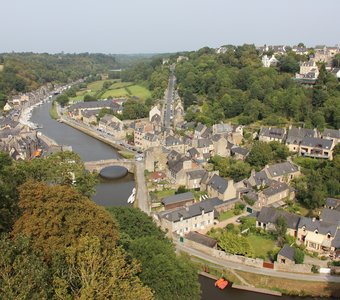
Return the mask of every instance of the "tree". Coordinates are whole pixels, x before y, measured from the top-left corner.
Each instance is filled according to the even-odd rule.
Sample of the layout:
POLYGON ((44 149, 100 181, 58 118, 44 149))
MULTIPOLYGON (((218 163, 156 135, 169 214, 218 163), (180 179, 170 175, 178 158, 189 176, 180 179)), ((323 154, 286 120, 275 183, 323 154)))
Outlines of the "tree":
POLYGON ((251 246, 246 238, 244 237, 231 232, 224 232, 220 238, 219 240, 219 244, 220 248, 227 252, 227 253, 241 255, 251 257, 255 254, 251 246))
POLYGON ((281 56, 281 58, 279 60, 280 71, 283 72, 292 73, 294 74, 298 72, 299 70, 299 64, 298 62, 293 56, 289 55, 284 55, 286 56, 281 56))
POLYGON ((30 239, 19 235, 16 239, 11 239, 5 235, 0 238, 0 247, 1 251, 0 262, 0 299, 51 299, 51 294, 52 290, 51 285, 51 275, 48 267, 42 258, 41 254, 33 248, 32 243, 30 239))
POLYGON ((152 218, 140 210, 135 208, 125 207, 111 207, 106 209, 119 224, 120 232, 128 235, 131 239, 135 239, 143 237, 152 236, 160 240, 165 240, 165 236, 163 231, 153 222, 152 218))
POLYGON ((16 236, 24 234, 32 237, 32 241, 34 246, 44 252, 49 260, 55 252, 64 251, 66 247, 76 245, 79 239, 82 235, 97 236, 105 248, 110 249, 118 242, 118 231, 117 226, 110 215, 102 208, 97 206, 94 202, 85 197, 71 187, 58 185, 48 185, 44 183, 32 181, 28 181, 19 188, 20 194, 20 199, 19 206, 23 211, 22 216, 15 222, 12 234, 16 236))
POLYGON ((285 161, 289 155, 289 150, 287 146, 280 143, 281 142, 274 141, 272 142, 269 143, 269 144, 273 152, 273 158, 277 161, 285 161))
POLYGON ((63 94, 61 95, 60 95, 56 98, 55 102, 56 101, 62 106, 64 106, 68 104, 69 100, 68 96, 67 96, 63 94))
POLYGON ((293 249, 295 250, 294 255, 294 260, 296 264, 303 264, 304 260, 304 255, 305 257, 304 251, 300 250, 302 249, 297 248, 293 249))
POLYGON ((84 236, 80 238, 77 246, 72 246, 67 248, 64 256, 59 259, 54 276, 54 291, 58 299, 96 299, 100 300, 109 299, 141 299, 145 300, 154 299, 150 289, 142 284, 137 275, 140 271, 140 267, 134 258, 129 264, 123 252, 119 248, 108 250, 103 248, 100 239, 97 237, 84 236))
POLYGON ((154 237, 145 237, 134 240, 129 247, 129 252, 141 262, 142 271, 140 275, 142 282, 154 290, 155 294, 155 299, 191 299, 200 299, 200 287, 197 278, 197 271, 187 256, 182 256, 176 257, 173 245, 168 242, 165 242, 154 237))
POLYGON ((8 153, 0 151, 0 176, 2 171, 6 166, 11 166, 13 162, 12 158, 10 157, 8 153))
POLYGON ((286 234, 287 230, 287 223, 286 219, 282 216, 279 216, 276 221, 275 228, 276 228, 276 232, 278 236, 278 241, 281 246, 284 241, 284 238, 286 234))
POLYGON ((87 94, 83 97, 84 102, 96 101, 97 100, 94 96, 87 94))
POLYGON ((262 168, 263 167, 267 164, 273 159, 273 155, 271 146, 268 144, 264 142, 256 141, 253 146, 249 154, 246 159, 247 162, 251 165, 258 168, 262 168))

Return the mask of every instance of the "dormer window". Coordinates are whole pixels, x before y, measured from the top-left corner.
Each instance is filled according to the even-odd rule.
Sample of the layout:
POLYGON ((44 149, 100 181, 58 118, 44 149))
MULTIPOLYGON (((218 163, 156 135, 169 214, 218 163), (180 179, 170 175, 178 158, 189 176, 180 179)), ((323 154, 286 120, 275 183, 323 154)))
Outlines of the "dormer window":
POLYGON ((331 234, 329 232, 327 235, 328 240, 329 239, 331 238, 331 234))
POLYGON ((318 234, 318 230, 317 229, 313 232, 316 234, 318 234))

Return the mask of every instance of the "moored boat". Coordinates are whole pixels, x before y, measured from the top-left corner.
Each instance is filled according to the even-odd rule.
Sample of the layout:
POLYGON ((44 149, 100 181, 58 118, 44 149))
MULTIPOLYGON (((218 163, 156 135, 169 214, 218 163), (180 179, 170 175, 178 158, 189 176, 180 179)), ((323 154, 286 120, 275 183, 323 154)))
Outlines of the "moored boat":
POLYGON ((215 286, 222 290, 226 288, 228 286, 229 282, 223 278, 218 279, 215 283, 215 286))

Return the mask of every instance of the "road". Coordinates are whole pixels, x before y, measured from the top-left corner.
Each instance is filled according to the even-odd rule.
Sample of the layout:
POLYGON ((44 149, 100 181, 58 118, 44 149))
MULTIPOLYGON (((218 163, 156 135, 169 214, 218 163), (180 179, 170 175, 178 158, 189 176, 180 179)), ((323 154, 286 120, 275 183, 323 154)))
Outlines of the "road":
POLYGON ((238 263, 226 261, 209 255, 195 249, 193 249, 175 240, 176 250, 188 253, 190 255, 200 258, 217 265, 227 268, 252 273, 274 277, 283 278, 294 280, 312 281, 325 282, 340 282, 340 276, 333 276, 325 274, 310 274, 312 275, 294 273, 282 272, 270 269, 262 269, 249 266, 238 263))
POLYGON ((168 83, 168 87, 167 89, 165 106, 164 115, 164 124, 165 128, 170 128, 171 126, 171 122, 173 110, 173 95, 176 79, 173 73, 174 68, 172 68, 168 83))
POLYGON ((150 205, 146 184, 144 173, 145 168, 144 166, 144 162, 140 162, 136 161, 136 170, 135 177, 137 185, 137 189, 136 198, 138 202, 138 207, 144 212, 149 215, 151 214, 150 205))

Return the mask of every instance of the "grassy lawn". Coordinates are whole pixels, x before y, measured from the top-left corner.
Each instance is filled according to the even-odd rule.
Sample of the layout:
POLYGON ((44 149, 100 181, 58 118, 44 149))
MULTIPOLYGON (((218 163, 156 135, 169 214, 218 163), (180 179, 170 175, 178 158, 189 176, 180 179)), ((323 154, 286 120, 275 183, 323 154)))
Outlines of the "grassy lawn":
POLYGON ((252 247, 254 251, 255 257, 264 257, 268 260, 268 256, 267 252, 275 249, 276 248, 275 241, 271 239, 264 237, 263 237, 256 235, 250 234, 246 237, 249 243, 252 247))
POLYGON ((110 88, 110 90, 122 88, 133 85, 133 83, 131 82, 122 82, 118 81, 118 82, 113 83, 110 88))
POLYGON ((225 212, 224 212, 220 214, 218 219, 219 221, 223 221, 228 219, 236 215, 234 215, 234 210, 230 210, 225 212))
POLYGON ((151 96, 151 92, 147 89, 141 86, 137 85, 129 85, 127 82, 124 87, 122 87, 118 88, 119 84, 124 84, 122 83, 116 83, 113 85, 117 85, 117 88, 113 89, 107 90, 102 96, 102 98, 108 98, 109 96, 114 97, 124 97, 135 96, 144 100, 149 97, 151 96))
POLYGON ((51 118, 55 120, 59 118, 56 107, 56 102, 53 102, 50 110, 49 113, 51 117, 51 118))
POLYGON ((102 89, 103 85, 104 82, 108 80, 99 80, 101 81, 96 81, 88 84, 87 86, 87 90, 96 91, 100 91, 98 90, 102 89))
POLYGON ((291 202, 293 203, 288 203, 288 206, 284 209, 287 211, 291 213, 294 213, 303 216, 308 216, 310 211, 308 208, 304 207, 301 203, 297 202, 291 202))
POLYGON ((176 190, 174 189, 165 189, 165 190, 153 192, 149 193, 155 196, 156 200, 160 201, 161 200, 166 197, 174 195, 176 190))
POLYGON ((127 151, 119 150, 118 153, 126 159, 133 159, 135 156, 135 154, 127 151))

